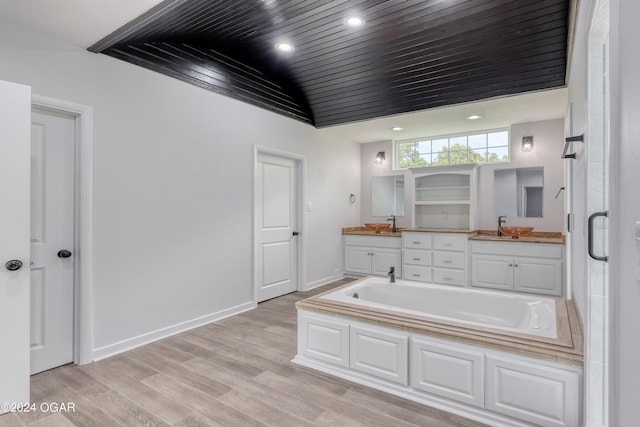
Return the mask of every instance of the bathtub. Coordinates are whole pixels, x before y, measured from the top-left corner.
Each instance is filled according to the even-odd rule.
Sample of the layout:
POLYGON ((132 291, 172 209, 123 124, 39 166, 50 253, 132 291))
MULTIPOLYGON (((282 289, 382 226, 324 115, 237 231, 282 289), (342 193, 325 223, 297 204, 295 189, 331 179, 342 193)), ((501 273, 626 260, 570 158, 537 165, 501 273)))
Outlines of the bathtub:
POLYGON ((297 302, 297 352, 294 363, 484 423, 493 426, 523 427, 533 425, 556 427, 574 427, 582 424, 583 347, 581 331, 573 303, 562 299, 399 280, 393 284, 381 277, 368 277, 297 302))
POLYGON ((549 298, 518 294, 507 294, 503 292, 454 287, 450 286, 400 280, 392 284, 387 280, 371 277, 344 288, 320 296, 321 299, 369 307, 427 318, 434 321, 460 323, 473 328, 488 328, 550 338, 557 338, 556 311, 556 302, 554 298, 549 298))

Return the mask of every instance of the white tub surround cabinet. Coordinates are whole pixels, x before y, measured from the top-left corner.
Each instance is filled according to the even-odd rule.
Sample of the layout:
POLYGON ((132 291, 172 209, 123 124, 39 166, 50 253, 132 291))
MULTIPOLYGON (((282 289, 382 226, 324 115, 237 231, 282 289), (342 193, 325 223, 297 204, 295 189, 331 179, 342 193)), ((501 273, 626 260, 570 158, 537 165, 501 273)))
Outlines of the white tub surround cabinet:
POLYGON ((460 165, 458 166, 450 166, 418 168, 411 168, 413 175, 413 205, 412 228, 468 229, 476 229, 477 223, 478 165, 460 165))
POLYGON ((462 233, 449 233, 413 231, 403 231, 402 236, 403 279, 464 286, 468 286, 468 234, 462 233))
POLYGON ((298 309, 298 353, 293 361, 305 366, 494 426, 527 426, 531 425, 571 427, 581 425, 581 395, 582 367, 565 362, 545 360, 474 344, 365 323, 344 317, 298 309))
POLYGON ((517 243, 485 241, 471 241, 471 286, 477 287, 515 291, 557 296, 563 296, 564 285, 563 287, 564 245, 560 244, 517 243))
POLYGON ((373 236, 351 235, 343 235, 344 247, 344 258, 345 272, 358 275, 377 275, 386 276, 392 266, 395 267, 396 277, 402 277, 402 269, 401 238, 393 236, 373 236))

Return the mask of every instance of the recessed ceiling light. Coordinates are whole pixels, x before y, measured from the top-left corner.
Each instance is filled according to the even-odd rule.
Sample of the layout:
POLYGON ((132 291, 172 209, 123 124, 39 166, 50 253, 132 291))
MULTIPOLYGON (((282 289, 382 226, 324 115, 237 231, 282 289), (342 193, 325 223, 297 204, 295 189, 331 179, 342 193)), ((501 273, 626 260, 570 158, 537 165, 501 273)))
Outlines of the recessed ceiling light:
POLYGON ((475 115, 470 115, 466 117, 466 119, 471 120, 476 120, 481 118, 483 116, 479 115, 477 115, 473 114, 475 115))
POLYGON ((362 17, 356 16, 349 16, 343 21, 346 26, 354 28, 359 28, 364 26, 365 25, 365 21, 362 17))
POLYGON ((280 43, 276 43, 275 48, 279 51, 288 53, 294 51, 294 47, 292 44, 284 42, 278 42, 280 43))
POLYGON ((393 131, 402 131, 404 128, 397 126, 395 126, 390 129, 393 131))

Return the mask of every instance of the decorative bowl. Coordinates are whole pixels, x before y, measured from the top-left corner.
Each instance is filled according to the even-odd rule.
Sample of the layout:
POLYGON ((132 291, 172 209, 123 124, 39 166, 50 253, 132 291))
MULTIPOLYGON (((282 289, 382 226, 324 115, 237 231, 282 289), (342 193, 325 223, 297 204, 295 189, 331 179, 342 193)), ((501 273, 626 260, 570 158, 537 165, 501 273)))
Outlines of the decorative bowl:
POLYGON ((505 227, 500 227, 500 231, 502 232, 504 236, 511 237, 515 239, 522 237, 528 236, 533 231, 533 227, 519 227, 515 226, 511 227, 505 227))
POLYGON ((370 230, 372 230, 379 234, 381 231, 389 229, 391 224, 389 223, 365 223, 365 227, 370 230))

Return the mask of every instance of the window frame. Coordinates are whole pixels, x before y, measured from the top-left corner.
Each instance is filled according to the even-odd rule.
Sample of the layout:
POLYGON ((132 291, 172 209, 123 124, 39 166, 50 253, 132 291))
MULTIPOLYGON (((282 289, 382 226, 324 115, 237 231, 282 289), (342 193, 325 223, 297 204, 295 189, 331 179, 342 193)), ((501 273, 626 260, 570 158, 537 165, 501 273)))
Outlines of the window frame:
POLYGON ((507 132, 507 146, 508 160, 477 163, 482 165, 489 164, 505 164, 511 162, 511 135, 510 128, 506 128, 499 128, 458 133, 433 136, 428 136, 398 140, 393 140, 393 170, 403 171, 408 170, 412 167, 440 167, 461 165, 470 164, 476 164, 475 162, 463 163, 449 163, 445 165, 435 165, 413 166, 405 168, 400 167, 400 161, 399 148, 402 143, 413 143, 421 141, 431 141, 445 139, 449 140, 461 137, 467 137, 467 150, 468 148, 468 137, 478 135, 486 135, 486 144, 485 149, 488 149, 488 136, 490 133, 507 132))

